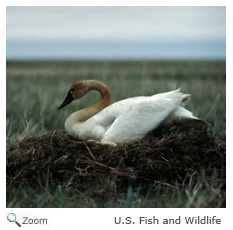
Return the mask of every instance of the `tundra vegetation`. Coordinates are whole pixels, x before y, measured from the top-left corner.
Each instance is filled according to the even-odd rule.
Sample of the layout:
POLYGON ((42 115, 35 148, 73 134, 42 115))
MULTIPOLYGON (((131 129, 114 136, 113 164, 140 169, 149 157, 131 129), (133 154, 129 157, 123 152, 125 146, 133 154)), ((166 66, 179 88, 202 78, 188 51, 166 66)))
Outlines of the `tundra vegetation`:
MULTIPOLYGON (((7 61, 7 82, 6 87, 7 91, 6 120, 6 140, 7 150, 26 138, 35 137, 42 137, 47 134, 49 135, 55 131, 61 131, 68 115, 75 110, 84 108, 94 103, 99 96, 97 92, 92 92, 83 98, 70 104, 61 111, 57 110, 67 93, 70 86, 78 79, 95 79, 104 82, 112 92, 112 103, 129 97, 159 93, 181 88, 182 92, 192 94, 191 100, 188 101, 186 107, 192 111, 194 115, 207 122, 209 129, 213 134, 216 142, 223 152, 225 147, 226 127, 226 65, 224 61, 137 61, 114 62, 106 61, 100 62, 92 61, 54 62, 50 61, 44 62, 27 62, 7 61)), ((225 207, 226 198, 225 193, 225 169, 224 162, 220 172, 214 168, 211 175, 206 175, 207 167, 202 169, 198 177, 190 177, 188 183, 171 184, 164 180, 156 180, 147 192, 140 192, 140 188, 134 189, 133 184, 126 184, 125 193, 118 194, 117 198, 113 196, 103 198, 71 188, 72 181, 66 181, 66 185, 55 183, 48 173, 44 172, 42 183, 40 187, 26 186, 27 182, 14 185, 14 178, 7 178, 7 207, 225 207)))

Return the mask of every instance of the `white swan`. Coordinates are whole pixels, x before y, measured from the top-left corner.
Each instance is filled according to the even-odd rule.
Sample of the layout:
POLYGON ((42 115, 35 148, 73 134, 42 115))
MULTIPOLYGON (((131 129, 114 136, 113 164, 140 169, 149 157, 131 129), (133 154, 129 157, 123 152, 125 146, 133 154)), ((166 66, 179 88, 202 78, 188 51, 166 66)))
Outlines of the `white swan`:
POLYGON ((100 92, 101 96, 101 100, 97 103, 85 109, 80 110, 73 113, 68 117, 65 123, 65 128, 67 132, 74 136, 84 140, 95 140, 106 144, 117 143, 125 143, 139 139, 143 137, 150 131, 155 129, 161 125, 165 127, 172 125, 173 123, 189 119, 198 119, 197 117, 193 116, 191 112, 182 107, 182 103, 188 99, 190 95, 181 93, 180 89, 173 91, 158 94, 150 96, 142 96, 125 99, 110 105, 111 99, 110 91, 105 84, 95 80, 79 80, 74 84, 72 85, 65 100, 58 109, 60 109, 74 100, 82 97, 92 90, 96 90, 100 92))

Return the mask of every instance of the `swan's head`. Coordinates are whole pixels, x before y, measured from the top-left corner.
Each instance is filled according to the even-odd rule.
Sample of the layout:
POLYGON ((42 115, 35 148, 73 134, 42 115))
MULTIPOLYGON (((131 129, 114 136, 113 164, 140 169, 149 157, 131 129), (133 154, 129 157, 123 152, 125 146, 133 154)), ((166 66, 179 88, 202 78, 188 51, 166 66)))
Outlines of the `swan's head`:
POLYGON ((79 80, 73 84, 68 92, 68 93, 65 99, 58 109, 60 109, 71 103, 72 101, 80 98, 87 94, 91 89, 90 84, 88 84, 88 81, 83 80, 79 80))

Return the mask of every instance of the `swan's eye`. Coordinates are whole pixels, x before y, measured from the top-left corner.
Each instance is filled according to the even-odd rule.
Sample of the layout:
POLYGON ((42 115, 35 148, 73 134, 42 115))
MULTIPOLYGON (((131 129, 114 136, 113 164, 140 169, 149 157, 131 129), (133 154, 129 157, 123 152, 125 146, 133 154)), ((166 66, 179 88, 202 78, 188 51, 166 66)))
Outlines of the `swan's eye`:
POLYGON ((75 88, 71 88, 70 91, 71 95, 73 93, 74 89, 75 88))

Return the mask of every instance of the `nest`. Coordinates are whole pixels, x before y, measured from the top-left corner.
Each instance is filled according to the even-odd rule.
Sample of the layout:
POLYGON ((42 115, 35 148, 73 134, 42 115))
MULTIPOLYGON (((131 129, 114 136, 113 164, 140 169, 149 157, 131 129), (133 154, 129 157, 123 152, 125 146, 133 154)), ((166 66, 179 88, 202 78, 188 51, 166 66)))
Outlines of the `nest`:
POLYGON ((7 184, 9 187, 22 185, 37 188, 43 187, 48 184, 58 185, 78 190, 92 196, 110 197, 125 193, 130 186, 141 191, 148 191, 157 181, 173 185, 189 183, 190 178, 197 178, 204 171, 206 176, 212 177, 213 169, 224 177, 225 173, 225 146, 217 142, 214 136, 203 121, 195 124, 189 123, 175 128, 166 132, 161 135, 151 133, 139 141, 132 143, 115 147, 106 146, 96 143, 90 143, 78 140, 68 134, 64 131, 55 132, 39 137, 26 138, 8 149, 7 156, 7 184))

